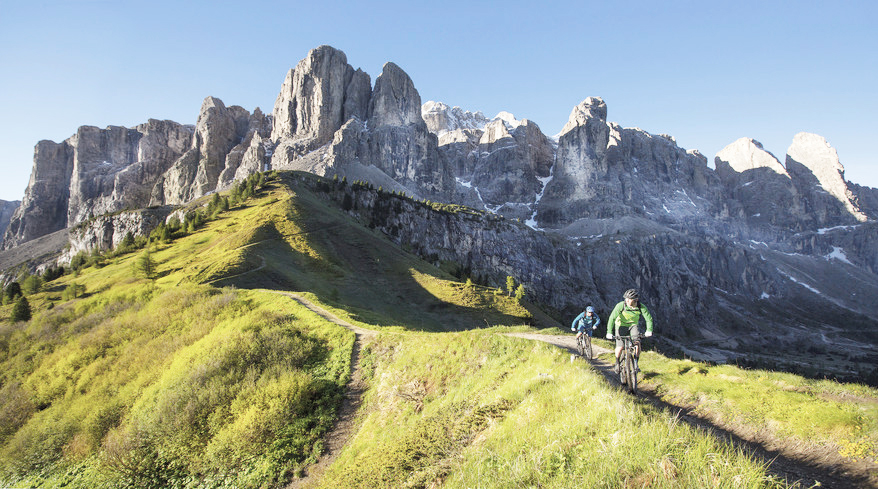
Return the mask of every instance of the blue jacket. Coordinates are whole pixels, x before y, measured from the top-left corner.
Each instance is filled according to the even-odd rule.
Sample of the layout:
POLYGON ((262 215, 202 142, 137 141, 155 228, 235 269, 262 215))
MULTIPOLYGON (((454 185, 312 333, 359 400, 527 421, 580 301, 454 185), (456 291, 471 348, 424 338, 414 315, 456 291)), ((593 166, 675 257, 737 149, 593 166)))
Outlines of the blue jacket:
POLYGON ((570 329, 574 331, 585 332, 590 336, 592 335, 592 331, 600 324, 600 319, 596 313, 593 313, 592 316, 587 316, 587 312, 582 312, 574 319, 570 329))

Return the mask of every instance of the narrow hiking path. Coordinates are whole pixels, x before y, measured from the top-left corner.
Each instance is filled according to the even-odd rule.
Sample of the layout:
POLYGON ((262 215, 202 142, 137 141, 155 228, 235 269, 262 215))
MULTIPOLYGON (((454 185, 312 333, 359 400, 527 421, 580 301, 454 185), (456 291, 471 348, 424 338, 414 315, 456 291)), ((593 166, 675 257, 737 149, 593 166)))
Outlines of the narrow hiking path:
MULTIPOLYGON (((794 447, 775 449, 766 447, 764 443, 749 440, 746 433, 736 433, 734 429, 717 425, 714 421, 696 413, 695 406, 678 406, 663 400, 656 392, 654 386, 647 384, 639 384, 636 396, 638 401, 648 403, 702 431, 708 433, 722 442, 730 442, 756 459, 763 461, 769 473, 780 478, 793 487, 811 488, 816 487, 827 487, 843 489, 878 487, 875 480, 870 480, 869 474, 844 467, 828 467, 808 462, 810 454, 797 452, 794 447)), ((575 335, 546 335, 531 333, 507 333, 504 335, 529 340, 546 342, 578 356, 575 335)), ((603 375, 609 383, 621 387, 618 375, 613 372, 613 365, 596 357, 613 351, 593 344, 595 358, 589 362, 592 367, 603 375)))
MULTIPOLYGON (((635 401, 648 403, 724 443, 730 442, 766 465, 768 472, 794 487, 810 488, 815 487, 828 487, 844 489, 853 489, 878 486, 864 474, 849 471, 844 468, 821 466, 807 461, 807 454, 801 454, 792 449, 771 449, 758 442, 748 440, 747 434, 740 434, 696 413, 694 406, 680 406, 669 403, 656 394, 654 387, 648 384, 641 384, 635 401)), ((293 480, 286 489, 306 489, 317 484, 325 471, 337 457, 356 429, 356 415, 362 403, 362 398, 367 388, 360 363, 360 352, 364 342, 376 336, 378 332, 353 325, 300 295, 292 292, 274 292, 288 297, 329 321, 355 333, 356 339, 352 353, 351 378, 347 385, 338 418, 326 438, 326 448, 316 463, 306 468, 304 477, 293 480)), ((574 335, 547 335, 532 333, 505 333, 506 336, 548 343, 568 351, 579 358, 574 335)), ((594 358, 589 361, 590 366, 602 374, 610 384, 622 388, 617 374, 613 372, 612 364, 596 357, 613 351, 593 343, 594 358)))
POLYGON ((364 341, 377 335, 377 332, 358 327, 340 318, 295 292, 274 292, 289 297, 330 322, 352 331, 356 336, 351 362, 351 377, 346 387, 338 417, 332 429, 327 435, 325 441, 325 450, 316 463, 306 468, 304 477, 295 479, 288 485, 286 489, 302 489, 314 486, 325 471, 338 455, 354 431, 356 423, 356 414, 360 407, 367 386, 363 378, 360 353, 364 341))

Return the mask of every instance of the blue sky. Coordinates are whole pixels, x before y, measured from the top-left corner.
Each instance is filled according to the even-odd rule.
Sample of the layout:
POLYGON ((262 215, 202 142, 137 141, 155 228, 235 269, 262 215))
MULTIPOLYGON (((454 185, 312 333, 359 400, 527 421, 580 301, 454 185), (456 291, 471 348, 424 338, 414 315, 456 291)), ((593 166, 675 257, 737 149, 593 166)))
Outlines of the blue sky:
POLYGON ((849 181, 878 188, 878 159, 872 149, 878 132, 878 2, 856 1, 612 2, 334 1, 247 2, 87 0, 72 1, 0 0, 0 169, 0 200, 20 200, 29 180, 34 146, 42 138, 59 142, 73 135, 80 125, 131 127, 152 118, 194 124, 203 98, 214 95, 228 104, 270 113, 286 72, 315 47, 326 43, 344 51, 351 65, 370 73, 373 83, 386 61, 393 61, 409 74, 424 101, 435 100, 493 116, 504 110, 537 123, 548 136, 558 133, 573 107, 590 95, 606 100, 609 120, 656 134, 671 134, 683 148, 700 150, 712 162, 715 153, 741 136, 755 138, 782 161, 795 133, 805 131, 820 134, 837 150, 849 181))

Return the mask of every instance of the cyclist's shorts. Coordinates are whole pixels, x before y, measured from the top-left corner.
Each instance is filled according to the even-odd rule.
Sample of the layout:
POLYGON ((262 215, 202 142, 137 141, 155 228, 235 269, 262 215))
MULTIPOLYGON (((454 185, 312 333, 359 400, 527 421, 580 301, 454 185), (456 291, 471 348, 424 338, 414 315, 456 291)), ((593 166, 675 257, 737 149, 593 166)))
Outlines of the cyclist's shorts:
MULTIPOLYGON (((636 342, 640 340, 641 335, 640 334, 638 325, 633 325, 630 329, 623 326, 618 328, 618 336, 626 336, 630 335, 632 337, 632 341, 636 342)), ((616 347, 623 347, 624 345, 622 339, 616 339, 616 347)))

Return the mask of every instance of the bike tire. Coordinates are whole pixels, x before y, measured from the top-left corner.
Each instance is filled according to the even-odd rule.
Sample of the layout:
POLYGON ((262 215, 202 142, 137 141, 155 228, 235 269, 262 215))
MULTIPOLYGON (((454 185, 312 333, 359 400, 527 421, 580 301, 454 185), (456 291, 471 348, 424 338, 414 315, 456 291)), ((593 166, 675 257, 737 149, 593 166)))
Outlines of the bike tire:
POLYGON ((587 359, 591 360, 593 357, 593 353, 592 348, 591 339, 590 337, 585 340, 585 354, 587 359))
POLYGON ((636 368, 634 364, 633 356, 629 354, 626 359, 626 368, 628 376, 628 388, 630 392, 636 394, 637 390, 637 375, 636 368))
POLYGON ((580 356, 584 356, 584 352, 583 341, 581 337, 577 339, 577 346, 578 352, 580 356))
POLYGON ((620 358, 620 367, 619 374, 620 384, 624 386, 627 382, 628 375, 627 370, 627 359, 628 355, 626 351, 622 351, 622 358, 620 358))

